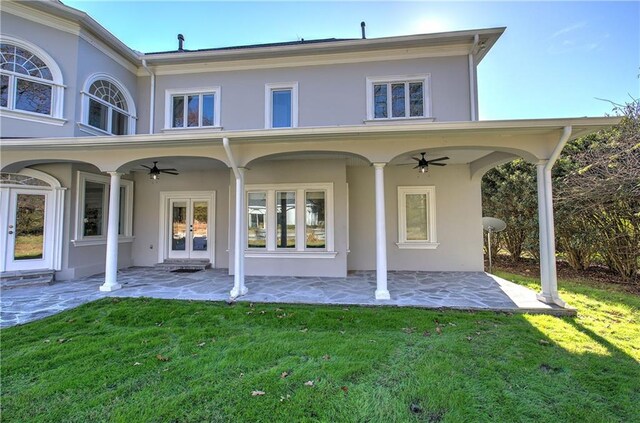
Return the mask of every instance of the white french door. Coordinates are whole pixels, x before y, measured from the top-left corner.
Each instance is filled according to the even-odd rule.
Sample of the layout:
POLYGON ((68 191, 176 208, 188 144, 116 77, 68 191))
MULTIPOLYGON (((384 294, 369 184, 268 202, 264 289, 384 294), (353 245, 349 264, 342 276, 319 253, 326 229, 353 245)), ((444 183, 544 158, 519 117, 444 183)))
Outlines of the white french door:
POLYGON ((9 188, 1 191, 1 203, 0 224, 4 231, 1 238, 5 248, 0 266, 2 271, 9 271, 43 269, 51 269, 53 264, 53 231, 54 219, 52 215, 52 191, 26 188, 9 188))
POLYGON ((212 199, 207 197, 170 198, 168 200, 168 258, 175 259, 212 259, 213 247, 212 236, 213 232, 212 227, 212 199))

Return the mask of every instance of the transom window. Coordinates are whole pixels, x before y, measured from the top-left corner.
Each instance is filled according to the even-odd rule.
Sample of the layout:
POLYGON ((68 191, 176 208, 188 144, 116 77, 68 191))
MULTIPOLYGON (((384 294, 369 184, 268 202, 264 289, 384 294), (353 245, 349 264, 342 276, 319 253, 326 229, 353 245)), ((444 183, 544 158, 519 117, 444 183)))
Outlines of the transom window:
POLYGON ((298 83, 286 83, 284 84, 266 84, 265 89, 265 128, 290 128, 298 126, 298 83))
MULTIPOLYGON (((17 111, 52 117, 61 117, 62 87, 59 69, 54 69, 39 55, 22 43, 3 41, 0 45, 0 107, 8 110, 17 111)), ((42 56, 46 53, 38 53, 42 56)))
POLYGON ((165 129, 204 128, 220 127, 220 87, 213 87, 208 89, 183 91, 167 90, 167 113, 165 125, 165 129))
POLYGON ((289 251, 333 251, 332 206, 333 197, 332 184, 295 184, 293 185, 255 185, 247 186, 247 248, 266 251, 282 252, 289 251))
POLYGON ((403 78, 399 77, 395 78, 368 78, 367 105, 368 119, 372 120, 422 118, 430 117, 429 80, 429 75, 421 75, 417 76, 403 78))
POLYGON ((397 244, 399 248, 411 248, 432 249, 438 246, 436 238, 435 201, 435 186, 398 186, 398 230, 399 238, 397 244))
POLYGON ((83 98, 83 111, 81 128, 86 132, 96 135, 126 135, 135 133, 135 108, 132 97, 118 81, 106 74, 94 74, 85 82, 85 88, 82 92, 83 98))

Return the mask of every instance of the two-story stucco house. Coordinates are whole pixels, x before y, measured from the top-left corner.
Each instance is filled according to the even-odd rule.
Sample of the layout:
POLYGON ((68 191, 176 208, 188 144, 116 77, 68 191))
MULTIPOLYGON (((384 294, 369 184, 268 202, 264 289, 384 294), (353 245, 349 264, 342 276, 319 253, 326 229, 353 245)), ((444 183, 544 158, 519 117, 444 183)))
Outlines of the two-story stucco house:
POLYGON ((615 123, 617 119, 597 118, 478 121, 477 67, 504 31, 498 28, 373 39, 331 39, 192 51, 184 50, 143 54, 133 51, 84 13, 54 1, 25 2, 3 1, 1 15, 1 95, 0 272, 53 269, 59 281, 105 272, 103 290, 118 290, 117 269, 130 266, 152 266, 172 260, 200 260, 234 274, 233 298, 246 292, 244 275, 346 276, 350 270, 376 270, 376 299, 388 299, 387 270, 440 271, 483 271, 483 235, 481 221, 481 177, 488 169, 519 157, 538 165, 542 287, 541 301, 562 304, 557 294, 550 169, 567 141, 615 123))

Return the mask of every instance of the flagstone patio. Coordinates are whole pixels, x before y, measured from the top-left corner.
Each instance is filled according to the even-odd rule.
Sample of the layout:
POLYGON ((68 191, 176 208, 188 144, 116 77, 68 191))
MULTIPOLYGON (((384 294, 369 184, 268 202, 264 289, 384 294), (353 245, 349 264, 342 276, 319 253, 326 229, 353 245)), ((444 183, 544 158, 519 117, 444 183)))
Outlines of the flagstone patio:
MULTIPOLYGON (((481 272, 389 272, 388 284, 391 300, 376 300, 373 295, 376 288, 375 271, 352 272, 345 278, 246 276, 248 295, 238 298, 238 301, 317 304, 410 306, 414 307, 515 312, 542 313, 561 315, 574 314, 573 310, 548 305, 538 301, 534 291, 489 274, 481 272)), ((97 289, 103 282, 104 274, 70 281, 58 282, 48 286, 25 287, 2 290, 0 298, 0 327, 16 325, 39 319, 103 297, 147 297, 169 299, 216 301, 228 300, 233 281, 227 269, 210 269, 193 273, 174 273, 156 269, 138 267, 119 271, 118 278, 123 288, 112 292, 102 292, 97 289)))

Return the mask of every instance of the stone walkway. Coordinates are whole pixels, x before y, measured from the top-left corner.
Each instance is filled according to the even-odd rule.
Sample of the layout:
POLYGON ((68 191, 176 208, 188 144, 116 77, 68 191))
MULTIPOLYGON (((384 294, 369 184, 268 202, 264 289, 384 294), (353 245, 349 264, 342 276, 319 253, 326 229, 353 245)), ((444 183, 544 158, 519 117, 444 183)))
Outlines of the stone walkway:
MULTIPOLYGON (((392 300, 382 301, 374 299, 374 292, 376 287, 375 272, 351 272, 347 278, 291 277, 246 276, 248 295, 241 297, 237 301, 287 303, 411 306, 415 307, 562 314, 572 314, 571 310, 547 305, 537 301, 533 291, 492 275, 480 272, 389 272, 388 287, 392 300)), ((100 292, 98 288, 103 283, 103 274, 71 281, 62 281, 49 286, 25 287, 2 290, 0 294, 0 327, 16 325, 39 319, 103 297, 143 297, 216 301, 228 300, 234 277, 228 275, 228 269, 210 269, 193 273, 173 273, 150 268, 130 268, 119 272, 118 279, 124 288, 113 292, 100 292)))

